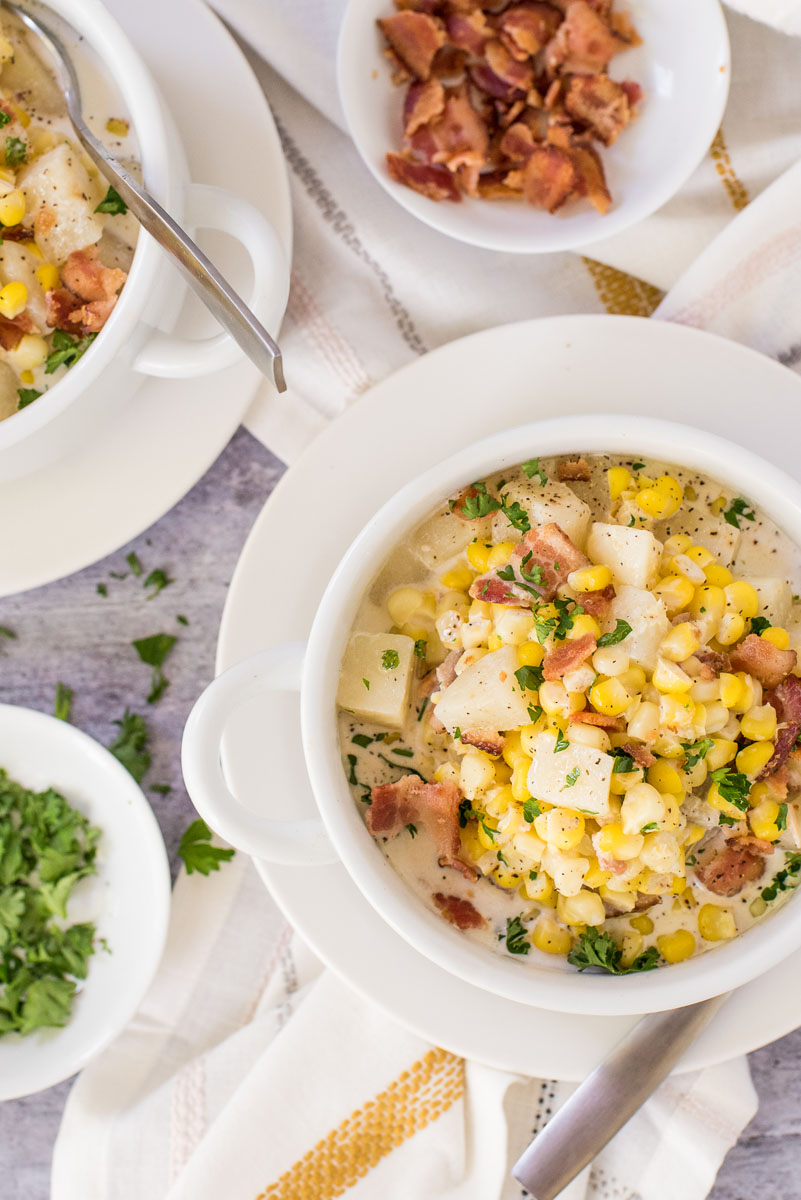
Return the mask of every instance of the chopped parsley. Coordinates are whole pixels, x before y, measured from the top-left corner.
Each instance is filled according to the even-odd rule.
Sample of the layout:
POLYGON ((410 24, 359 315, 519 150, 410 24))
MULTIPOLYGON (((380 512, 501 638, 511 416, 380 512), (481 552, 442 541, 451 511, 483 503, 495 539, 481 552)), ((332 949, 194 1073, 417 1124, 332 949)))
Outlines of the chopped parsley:
POLYGON ((755 521, 755 513, 747 501, 741 497, 736 497, 731 503, 728 509, 724 511, 723 515, 725 521, 734 527, 740 530, 739 518, 741 517, 749 521, 755 521))
POLYGON ((154 704, 161 698, 169 686, 169 682, 163 673, 162 666, 170 653, 177 639, 174 635, 161 633, 142 639, 135 640, 132 644, 136 650, 142 662, 152 667, 151 691, 147 698, 147 703, 154 704))
POLYGON ((510 504, 507 496, 503 496, 501 508, 504 515, 512 526, 520 532, 525 533, 530 530, 530 520, 528 515, 522 507, 519 502, 515 501, 510 504))
POLYGON ((168 577, 163 568, 156 568, 148 574, 144 581, 143 587, 154 589, 146 599, 151 600, 156 596, 165 588, 175 581, 168 577))
POLYGON ((0 637, 4 637, 9 639, 16 640, 17 636, 12 630, 5 626, 0 626, 0 637))
POLYGON ((567 775, 562 790, 574 786, 578 780, 581 774, 580 768, 576 765, 567 775))
POLYGON ((771 627, 771 623, 766 617, 757 616, 750 619, 750 623, 749 632, 760 636, 766 629, 771 627))
POLYGON ((399 756, 404 757, 410 758, 414 756, 414 751, 408 748, 404 748, 394 748, 390 751, 394 754, 399 756))
POLYGON ((132 574, 136 577, 142 576, 143 568, 140 560, 135 552, 131 552, 126 556, 126 560, 131 570, 132 574))
POLYGON ((481 819, 482 815, 480 811, 473 808, 470 800, 465 798, 460 803, 458 807, 458 820, 461 828, 465 828, 470 819, 481 819))
POLYGON ((98 334, 92 333, 81 339, 76 339, 66 332, 56 329, 52 336, 52 350, 45 360, 45 374, 53 374, 61 365, 70 368, 81 358, 98 334))
POLYGON ((113 186, 110 185, 104 198, 98 205, 94 211, 97 213, 104 213, 114 215, 118 214, 123 215, 128 212, 128 206, 113 186))
POLYGON ((0 128, 11 122, 11 115, 0 108, 0 128))
POLYGON ((399 655, 397 651, 393 649, 385 649, 382 654, 381 659, 382 666, 384 670, 394 670, 398 668, 399 664, 399 655))
POLYGON ((526 666, 522 666, 515 671, 515 677, 522 691, 529 690, 536 691, 540 687, 544 680, 543 672, 541 667, 526 666))
POLYGON ((486 482, 480 481, 473 484, 461 503, 461 511, 465 518, 469 520, 481 519, 502 508, 501 500, 488 494, 486 482))
POLYGON ((530 942, 520 916, 513 918, 507 918, 505 939, 508 952, 512 954, 528 954, 530 949, 530 942))
POLYGON ((739 822, 734 818, 726 815, 722 813, 719 814, 718 822, 719 826, 734 826, 739 822))
POLYGON ((71 712, 73 693, 72 689, 58 681, 54 707, 54 713, 55 717, 69 723, 71 712))
POLYGON ((537 799, 531 797, 525 801, 523 809, 524 820, 531 825, 541 813, 540 805, 537 799))
POLYGON ((500 849, 496 853, 496 857, 497 861, 508 867, 508 862, 500 849))
POLYGON ((689 770, 696 766, 699 761, 704 758, 713 747, 713 741, 708 737, 694 743, 686 742, 681 742, 681 747, 685 754, 685 760, 684 769, 689 770))
POLYGON ((548 476, 540 465, 540 458, 534 458, 523 463, 521 468, 524 474, 529 478, 538 477, 540 484, 544 486, 548 481, 548 476))
POLYGON ((420 660, 424 661, 426 657, 428 644, 426 639, 417 639, 414 643, 414 648, 413 650, 414 656, 420 660))
POLYGON ((582 933, 567 957, 569 963, 581 971, 594 967, 599 968, 609 973, 621 975, 640 972, 657 968, 659 954, 655 945, 638 955, 628 968, 621 967, 622 950, 609 933, 590 927, 582 933))
POLYGON ((615 630, 604 634, 600 637, 597 643, 598 648, 603 648, 616 645, 623 641, 632 632, 632 628, 629 623, 621 619, 617 619, 615 630))
POLYGON ((795 888, 799 882, 797 877, 801 868, 801 854, 795 854, 787 853, 785 859, 785 865, 783 869, 777 872, 772 881, 761 893, 761 897, 766 903, 775 900, 779 892, 795 888))
POLYGON ((172 789, 171 785, 165 784, 150 784, 149 790, 159 795, 165 796, 171 793, 172 789))
POLYGON ((18 410, 22 410, 40 397, 43 393, 35 388, 18 388, 18 410))
POLYGON ((541 705, 528 705, 527 708, 529 717, 532 724, 535 724, 543 714, 544 711, 541 705))
POLYGON ((559 731, 556 740, 554 748, 554 754, 561 752, 567 749, 570 744, 561 731, 559 731))
POLYGON ((645 468, 645 462, 636 462, 632 464, 632 469, 636 471, 641 470, 645 468))
POLYGON ((20 165, 25 162, 27 154, 27 144, 22 140, 13 136, 7 136, 5 146, 5 162, 7 166, 15 167, 20 165))
POLYGON ((366 748, 373 743, 374 739, 368 735, 359 733, 361 734, 355 734, 351 739, 353 743, 362 748, 366 748))
POLYGON ((130 773, 137 783, 141 782, 151 763, 151 757, 147 748, 148 732, 144 719, 139 715, 126 709, 122 718, 113 723, 119 727, 120 732, 115 740, 109 747, 110 751, 130 773))
POLYGON ((363 684, 368 691, 370 690, 370 682, 367 678, 363 677, 362 680, 363 684))
POLYGON ((199 818, 190 824, 182 836, 177 853, 184 862, 188 875, 197 872, 207 876, 213 871, 219 870, 222 863, 233 859, 235 849, 218 847, 211 844, 211 831, 204 821, 199 818))
POLYGON ((408 823, 405 827, 413 839, 416 836, 418 831, 416 826, 412 823, 408 823))
POLYGON ((179 613, 176 618, 178 623, 184 626, 188 626, 189 622, 185 615, 179 613))
POLYGON ((751 783, 745 774, 733 771, 730 767, 724 767, 711 772, 711 778, 718 788, 720 796, 741 811, 748 811, 748 795, 751 789, 751 783))
POLYGON ((612 773, 627 773, 637 769, 637 765, 633 757, 626 753, 624 749, 617 747, 612 750, 614 758, 612 773))
POLYGON ((640 833, 644 835, 648 833, 658 831, 658 824, 655 822, 651 822, 641 827, 640 833))
POLYGON ((103 582, 101 582, 96 585, 96 593, 104 597, 108 597, 108 590, 107 585, 103 582))
POLYGON ((779 808, 779 812, 776 819, 777 830, 782 831, 787 829, 787 823, 788 807, 787 803, 780 803, 779 808))

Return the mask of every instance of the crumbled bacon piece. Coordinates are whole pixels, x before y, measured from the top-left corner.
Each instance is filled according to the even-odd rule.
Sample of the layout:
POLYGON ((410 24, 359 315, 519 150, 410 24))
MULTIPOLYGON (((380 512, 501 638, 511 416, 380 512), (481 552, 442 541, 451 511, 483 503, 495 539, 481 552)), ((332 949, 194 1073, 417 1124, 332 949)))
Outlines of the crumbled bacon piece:
POLYGON ((527 2, 512 4, 502 12, 498 22, 501 37, 508 50, 522 61, 537 54, 554 35, 562 19, 560 12, 548 3, 542 3, 537 0, 527 0, 527 2))
POLYGON ((630 742, 626 742, 622 748, 627 755, 632 758, 640 766, 646 768, 654 765, 657 761, 655 757, 645 746, 630 742))
POLYGON ((461 201, 461 195, 451 173, 445 167, 415 162, 411 159, 396 153, 388 152, 386 156, 387 164, 391 178, 397 182, 405 185, 431 199, 442 200, 461 201))
POLYGON ((568 718, 568 723, 579 723, 592 725, 603 728, 619 730, 623 727, 620 718, 607 715, 587 710, 574 713, 571 713, 568 718))
POLYGON ((503 580, 493 571, 476 578, 470 588, 469 593, 472 598, 482 600, 488 603, 504 605, 511 607, 532 607, 535 597, 515 583, 503 580))
POLYGON ((794 650, 781 650, 772 643, 754 634, 749 634, 731 653, 731 663, 735 670, 747 672, 757 678, 767 688, 776 689, 781 682, 796 667, 797 655, 794 650))
POLYGON ((417 130, 442 113, 445 105, 445 93, 442 85, 438 80, 432 79, 425 83, 415 82, 410 85, 404 103, 404 133, 406 138, 410 138, 417 130))
POLYGON ((530 127, 522 122, 516 122, 506 129, 500 142, 500 150, 509 160, 522 163, 526 161, 537 147, 530 127))
POLYGON ((397 782, 372 787, 371 802, 365 817, 367 827, 372 835, 394 836, 409 823, 423 823, 445 866, 451 866, 460 859, 461 847, 458 816, 460 793, 455 784, 447 782, 423 782, 417 776, 408 774, 397 782))
POLYGON ((488 66, 495 76, 511 87, 522 92, 527 92, 534 84, 534 67, 530 62, 522 62, 513 56, 502 42, 497 38, 486 43, 485 55, 488 66))
POLYGON ((438 20, 426 13, 406 10, 387 18, 379 19, 378 24, 395 54, 415 77, 424 81, 429 78, 432 63, 437 50, 444 44, 445 34, 441 24, 438 20))
POLYGON ((526 200, 535 207, 554 213, 578 190, 579 179, 575 164, 569 152, 552 145, 537 147, 529 158, 524 171, 523 189, 526 200))
POLYGON ((61 273, 64 286, 48 291, 45 298, 48 326, 83 335, 100 332, 117 302, 118 295, 127 278, 126 272, 116 268, 108 268, 102 263, 94 246, 87 250, 75 251, 69 255, 61 273))
POLYGON ((590 76, 573 75, 565 99, 566 111, 577 120, 590 128, 593 134, 607 145, 613 144, 631 119, 629 99, 624 88, 605 74, 590 76))
POLYGON ((502 753, 507 740, 497 731, 483 728, 462 730, 461 735, 461 742, 479 749, 492 756, 497 757, 502 753))
POLYGON ((580 603, 586 613, 593 616, 597 620, 601 621, 608 616, 612 601, 615 597, 616 593, 613 585, 609 584, 605 588, 598 590, 581 594, 580 603))
POLYGON ((446 895, 442 893, 435 893, 432 898, 442 914, 446 919, 460 929, 479 928, 485 924, 485 919, 469 900, 452 895, 446 895))
POLYGON ((747 884, 761 878, 765 869, 765 856, 771 854, 773 849, 770 843, 751 837, 732 837, 702 865, 695 868, 696 878, 710 891, 717 895, 729 898, 738 894, 747 884))
POLYGON ((583 662, 593 654, 596 648, 596 638, 591 632, 576 639, 559 643, 547 652, 543 664, 543 675, 546 681, 554 681, 562 678, 567 674, 581 666, 583 662))
POLYGON ((513 607, 533 607, 535 602, 551 600, 556 594, 558 587, 566 581, 568 574, 589 561, 557 524, 550 523, 530 530, 512 553, 508 566, 512 571, 515 579, 502 579, 495 570, 475 578, 469 590, 472 598, 513 607))
POLYGON ((575 481, 588 482, 591 478, 591 472, 590 465, 584 457, 576 459, 560 461, 557 467, 557 476, 559 481, 575 481))
POLYGON ((5 350, 12 350, 16 348, 26 333, 37 333, 37 326, 28 312, 24 311, 13 318, 0 317, 0 345, 5 350))
POLYGON ((454 46, 478 56, 482 54, 487 43, 492 36, 492 30, 487 22, 486 16, 480 8, 476 8, 468 13, 451 13, 446 20, 446 26, 448 39, 454 46))
POLYGON ((780 726, 775 739, 773 755, 757 777, 758 782, 775 776, 778 771, 785 766, 796 745, 801 727, 801 682, 796 675, 789 674, 772 692, 765 694, 765 700, 775 708, 780 726))
POLYGON ((694 656, 701 664, 710 668, 712 672, 712 677, 719 675, 723 672, 730 672, 732 668, 732 663, 729 654, 724 652, 718 652, 708 648, 702 648, 695 651, 694 656))
POLYGON ((545 48, 545 60, 548 71, 554 74, 558 69, 568 73, 597 73, 605 70, 613 56, 626 48, 626 44, 585 0, 569 0, 564 19, 554 36, 545 48))

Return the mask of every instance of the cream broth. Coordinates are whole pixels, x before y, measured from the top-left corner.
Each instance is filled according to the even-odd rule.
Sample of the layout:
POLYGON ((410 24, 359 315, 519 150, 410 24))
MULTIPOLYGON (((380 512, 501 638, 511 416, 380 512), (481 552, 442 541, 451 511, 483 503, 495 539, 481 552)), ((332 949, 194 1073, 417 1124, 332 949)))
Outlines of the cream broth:
POLYGON ((355 619, 340 688, 339 737, 353 795, 370 826, 374 790, 413 773, 459 803, 459 865, 443 865, 442 843, 423 819, 401 820, 373 834, 393 867, 426 907, 441 913, 448 897, 470 902, 476 921, 452 920, 465 936, 496 951, 540 964, 568 956, 574 966, 601 965, 616 971, 647 969, 704 952, 743 931, 788 899, 801 871, 801 769, 792 757, 761 779, 795 717, 795 651, 801 651, 801 553, 771 521, 715 481, 659 462, 595 456, 566 469, 564 459, 542 459, 482 481, 477 492, 450 498, 387 556, 355 619), (549 561, 538 546, 541 532, 557 525, 562 538, 549 561), (552 679, 562 655, 577 656, 589 644, 589 654, 552 679), (494 717, 502 685, 510 723, 494 717), (504 669, 482 684, 495 653, 504 669), (480 600, 499 588, 507 604, 480 600), (780 663, 779 696, 769 671, 780 663), (737 668, 743 655, 756 663, 752 671, 737 668), (553 566, 553 602, 544 598, 553 566), (590 478, 560 481, 577 470, 590 478))

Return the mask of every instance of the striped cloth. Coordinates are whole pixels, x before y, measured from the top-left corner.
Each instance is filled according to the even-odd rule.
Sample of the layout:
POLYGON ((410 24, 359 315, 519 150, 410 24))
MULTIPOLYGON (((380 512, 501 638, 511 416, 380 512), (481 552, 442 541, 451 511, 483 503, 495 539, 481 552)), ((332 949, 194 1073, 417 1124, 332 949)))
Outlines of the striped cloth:
MULTIPOLYGON (((114 1046, 84 1072, 71 1094, 54 1157, 52 1200, 325 1200, 348 1193, 356 1200, 513 1200, 521 1195, 507 1171, 519 1150, 570 1090, 562 1084, 502 1074, 430 1046, 348 991, 291 935, 246 858, 239 854, 217 877, 180 877, 175 889, 170 940, 161 972, 136 1019, 114 1046)), ((224 12, 283 73, 252 57, 279 122, 292 182, 296 224, 296 250, 290 306, 282 335, 293 389, 285 399, 265 392, 248 416, 251 429, 290 463, 321 427, 370 386, 426 350, 488 325, 553 313, 609 311, 682 321, 739 339, 798 369, 801 358, 797 297, 801 291, 801 221, 798 214, 801 144, 801 92, 786 83, 800 77, 801 44, 735 14, 730 17, 735 62, 730 108, 707 159, 678 197, 648 221, 586 256, 567 255, 522 259, 456 245, 413 220, 374 184, 338 126, 331 54, 342 0, 217 0, 224 12)), ((667 1083, 570 1191, 570 1200, 702 1200, 724 1155, 756 1108, 746 1063, 741 1061, 667 1083)), ((778 0, 735 0, 793 25, 799 6, 778 0)))

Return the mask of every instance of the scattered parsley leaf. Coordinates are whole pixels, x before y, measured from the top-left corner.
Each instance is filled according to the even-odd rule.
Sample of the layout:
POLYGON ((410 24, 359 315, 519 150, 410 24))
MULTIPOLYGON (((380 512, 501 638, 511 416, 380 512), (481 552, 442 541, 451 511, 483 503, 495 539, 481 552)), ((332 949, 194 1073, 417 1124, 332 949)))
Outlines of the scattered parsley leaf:
POLYGON ((6 626, 0 626, 0 637, 4 637, 9 639, 16 640, 18 635, 6 626))
POLYGON ((554 754, 561 752, 567 749, 570 744, 568 740, 561 731, 559 731, 556 740, 554 748, 554 754))
POLYGON ((151 689, 146 699, 148 704, 154 704, 158 702, 170 686, 170 681, 165 677, 160 667, 153 670, 151 678, 151 689))
POLYGON ((70 368, 81 358, 97 335, 93 333, 79 340, 60 330, 56 329, 52 336, 52 350, 45 360, 45 374, 52 374, 62 365, 70 368))
POLYGON ((486 482, 480 481, 472 485, 464 497, 461 504, 461 511, 465 518, 469 520, 481 519, 502 508, 501 501, 489 495, 487 489, 486 482))
POLYGON ((777 830, 782 831, 787 829, 787 823, 788 807, 787 803, 780 803, 779 808, 779 812, 776 819, 777 830))
POLYGON ((196 872, 208 876, 210 872, 219 870, 221 864, 233 858, 235 851, 231 848, 224 848, 210 845, 211 831, 202 819, 197 819, 191 823, 182 836, 177 853, 184 863, 188 874, 196 872))
POLYGON ((724 826, 734 826, 738 823, 736 819, 719 812, 718 824, 724 826))
POLYGON ((632 463, 632 469, 636 471, 641 470, 645 468, 645 462, 639 462, 632 463))
POLYGON ((784 868, 775 875, 772 882, 761 893, 761 898, 768 903, 775 900, 779 892, 795 888, 799 881, 797 877, 801 869, 801 854, 786 853, 784 868))
POLYGON ((12 119, 10 114, 0 109, 0 128, 11 122, 12 119))
POLYGON ((699 761, 704 758, 713 747, 714 744, 711 738, 705 738, 694 743, 686 742, 681 742, 681 747, 685 754, 685 760, 684 769, 689 770, 696 766, 699 761))
POLYGON ((178 614, 176 618, 178 623, 184 626, 188 626, 189 622, 187 618, 182 614, 178 614))
POLYGON ((541 810, 540 805, 537 799, 531 797, 524 802, 523 811, 524 819, 527 823, 532 824, 537 816, 541 815, 541 810))
POLYGON ((148 788, 154 793, 165 796, 171 793, 172 789, 171 785, 161 784, 153 784, 148 788))
POLYGON ((69 723, 74 691, 59 681, 57 685, 54 709, 54 713, 55 717, 69 723))
POLYGON ((18 389, 18 410, 22 410, 41 396, 43 392, 36 389, 23 387, 18 389))
POLYGON ((548 481, 548 476, 541 467, 539 458, 533 458, 522 464, 521 468, 524 474, 529 478, 538 477, 540 484, 544 486, 548 481))
POLYGON ((522 923, 521 917, 518 916, 512 919, 507 918, 505 939, 508 952, 512 954, 528 954, 530 949, 531 944, 527 937, 527 933, 522 923))
POLYGON ((362 748, 366 748, 371 745, 374 739, 370 736, 365 734, 356 734, 351 738, 352 742, 362 748))
POLYGON ((496 860, 506 866, 510 865, 500 849, 496 853, 496 860))
POLYGON ((415 657, 422 661, 424 661, 426 657, 428 643, 426 639, 417 639, 414 643, 414 647, 413 652, 415 657))
POLYGON ((470 819, 480 819, 482 815, 479 810, 474 809, 470 800, 465 798, 460 803, 458 807, 458 819, 460 828, 465 828, 470 819))
POLYGON ((544 710, 539 704, 535 706, 530 704, 527 707, 530 720, 532 724, 535 724, 543 714, 544 710))
POLYGON ((126 556, 126 560, 134 576, 137 577, 142 576, 143 570, 140 560, 135 552, 131 552, 126 556))
POLYGON ((604 634, 598 639, 597 648, 603 648, 619 644, 632 632, 632 628, 629 623, 621 619, 617 619, 615 630, 604 634))
POLYGON ((614 758, 612 773, 627 773, 637 769, 637 765, 633 757, 627 754, 624 749, 617 747, 612 750, 614 758))
POLYGON ((745 813, 749 807, 748 798, 751 788, 751 782, 744 773, 736 772, 729 767, 724 767, 711 772, 711 778, 717 786, 721 797, 745 813))
POLYGON ((507 497, 502 497, 502 512, 514 529, 526 534, 531 529, 529 517, 518 501, 509 503, 507 497))
POLYGON ((567 775, 562 790, 574 786, 578 780, 581 774, 580 768, 576 765, 567 775))
POLYGON ((416 836, 418 831, 416 826, 412 823, 408 823, 405 827, 413 839, 416 836))
POLYGON ((382 652, 381 662, 384 670, 394 670, 398 668, 399 664, 399 655, 397 651, 393 649, 387 649, 382 652))
POLYGON ((731 503, 728 509, 724 511, 723 515, 726 522, 740 530, 739 517, 751 521, 755 521, 755 514, 753 510, 745 499, 741 497, 736 497, 731 503))
POLYGON ((391 751, 394 754, 399 756, 404 757, 410 758, 414 756, 414 752, 412 749, 400 747, 401 748, 395 748, 393 747, 391 751))
POLYGON ((519 668, 515 672, 515 677, 522 691, 529 690, 535 691, 540 687, 544 679, 542 667, 524 666, 519 668))
POLYGON ((22 140, 13 136, 7 136, 5 146, 5 162, 7 166, 15 167, 20 165, 25 162, 27 153, 27 144, 22 140))
POLYGON ((655 822, 651 822, 641 827, 640 833, 644 835, 648 833, 658 831, 658 824, 655 822))
POLYGON ((766 617, 757 616, 750 619, 749 633, 758 635, 762 634, 764 630, 771 627, 771 623, 766 617))
POLYGON ((96 585, 96 592, 100 595, 104 597, 108 597, 108 590, 107 585, 103 582, 101 582, 96 585))
POLYGON ((168 577, 164 570, 159 567, 150 572, 144 581, 143 588, 155 588, 147 598, 149 601, 156 596, 165 588, 175 581, 168 577))
POLYGON ((362 680, 363 684, 368 692, 370 689, 370 682, 367 678, 363 677, 362 680))
POLYGON ((620 962, 623 952, 609 933, 591 927, 583 932, 567 956, 568 961, 580 971, 593 967, 600 968, 612 974, 628 974, 654 969, 658 964, 659 955, 656 947, 651 947, 636 958, 629 968, 622 968, 620 962))
POLYGON ((98 205, 94 211, 97 213, 103 213, 115 215, 119 214, 124 215, 128 210, 128 206, 113 186, 109 185, 107 192, 104 198, 98 205))
POLYGON ((162 633, 136 640, 132 644, 136 650, 142 662, 153 667, 159 668, 163 665, 177 640, 175 636, 162 633))
POLYGON ((144 719, 140 715, 131 712, 126 708, 122 719, 113 723, 120 728, 120 732, 115 740, 109 747, 110 752, 117 758, 133 777, 137 783, 141 782, 151 763, 151 757, 147 748, 148 732, 144 719))

